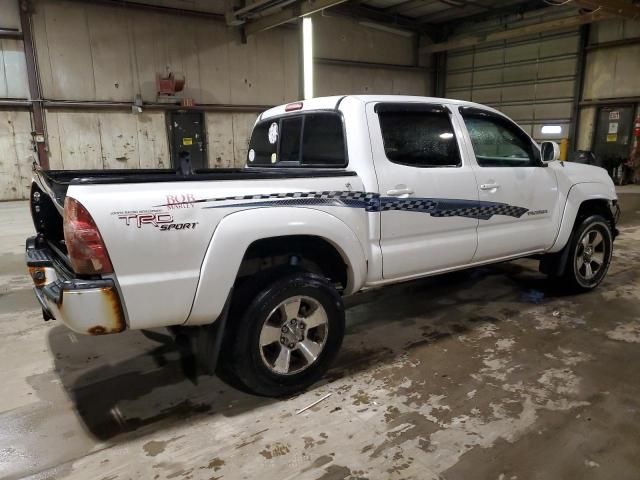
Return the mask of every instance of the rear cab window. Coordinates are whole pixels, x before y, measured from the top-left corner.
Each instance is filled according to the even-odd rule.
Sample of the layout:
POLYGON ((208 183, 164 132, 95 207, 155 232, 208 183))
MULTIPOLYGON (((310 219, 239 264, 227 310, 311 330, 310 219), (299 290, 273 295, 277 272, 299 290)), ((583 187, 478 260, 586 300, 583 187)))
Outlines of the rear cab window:
POLYGON ((297 167, 340 168, 345 167, 348 163, 343 121, 341 113, 333 111, 312 111, 298 114, 289 114, 260 121, 255 126, 252 133, 247 156, 247 167, 297 167))

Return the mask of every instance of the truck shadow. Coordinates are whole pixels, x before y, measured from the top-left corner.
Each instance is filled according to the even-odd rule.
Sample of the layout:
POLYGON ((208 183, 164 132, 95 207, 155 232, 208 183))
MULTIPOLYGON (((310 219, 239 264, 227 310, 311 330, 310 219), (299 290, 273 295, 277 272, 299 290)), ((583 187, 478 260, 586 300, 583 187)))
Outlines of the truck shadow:
MULTIPOLYGON (((78 335, 59 325, 50 330, 48 341, 55 360, 55 370, 85 429, 98 440, 106 441, 122 435, 137 436, 160 430, 198 415, 220 415, 232 417, 278 400, 252 396, 229 387, 216 377, 198 374, 192 353, 187 346, 177 344, 160 330, 154 332, 155 341, 139 331, 129 331, 118 335, 98 337, 78 335)), ((347 301, 347 333, 342 350, 334 367, 321 383, 326 383, 350 374, 356 374, 373 364, 398 355, 417 344, 436 342, 489 322, 500 322, 500 316, 463 313, 462 306, 472 304, 477 311, 489 303, 512 302, 527 302, 526 293, 532 291, 539 292, 534 297, 543 301, 552 297, 552 292, 546 289, 544 279, 529 267, 518 264, 504 264, 454 274, 419 280, 357 295, 347 301), (360 333, 370 332, 368 340, 363 342, 360 333)))
POLYGON ((105 441, 124 434, 136 436, 162 429, 196 415, 220 415, 231 417, 267 404, 275 400, 249 395, 229 387, 216 377, 200 374, 197 370, 193 355, 185 346, 178 344, 160 330, 156 332, 157 338, 166 337, 166 341, 160 343, 150 339, 138 331, 130 331, 114 336, 94 337, 74 334, 60 324, 52 329, 47 340, 55 359, 55 370, 65 390, 72 401, 85 430, 98 440, 105 441))

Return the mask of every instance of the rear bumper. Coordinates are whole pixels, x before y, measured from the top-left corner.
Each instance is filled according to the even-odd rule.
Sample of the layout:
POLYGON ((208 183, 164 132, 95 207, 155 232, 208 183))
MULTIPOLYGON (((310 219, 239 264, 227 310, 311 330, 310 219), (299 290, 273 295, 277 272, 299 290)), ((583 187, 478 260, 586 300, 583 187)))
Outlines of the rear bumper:
POLYGON ((79 333, 93 335, 117 333, 126 329, 126 323, 121 303, 114 281, 110 279, 87 280, 75 278, 55 257, 48 247, 36 247, 36 237, 30 237, 26 244, 26 262, 34 284, 35 295, 42 307, 45 320, 53 318, 61 321, 72 330, 79 333))

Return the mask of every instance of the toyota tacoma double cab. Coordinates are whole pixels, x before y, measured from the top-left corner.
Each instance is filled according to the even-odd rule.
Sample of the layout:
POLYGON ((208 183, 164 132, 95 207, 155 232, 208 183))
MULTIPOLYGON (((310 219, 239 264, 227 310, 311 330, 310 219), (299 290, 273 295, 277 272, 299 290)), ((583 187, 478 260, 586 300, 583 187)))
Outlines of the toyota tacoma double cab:
POLYGON ((202 364, 240 388, 265 396, 285 396, 309 387, 326 372, 340 347, 345 329, 344 297, 366 289, 523 257, 538 258, 542 272, 576 291, 590 291, 604 279, 611 260, 619 210, 614 185, 603 168, 557 161, 559 149, 553 141, 538 145, 522 128, 498 111, 482 105, 455 100, 405 96, 340 96, 312 99, 275 107, 260 114, 253 129, 244 168, 191 170, 34 171, 30 203, 36 234, 26 241, 26 260, 45 319, 59 319, 75 332, 94 335, 163 327, 190 335, 202 364))

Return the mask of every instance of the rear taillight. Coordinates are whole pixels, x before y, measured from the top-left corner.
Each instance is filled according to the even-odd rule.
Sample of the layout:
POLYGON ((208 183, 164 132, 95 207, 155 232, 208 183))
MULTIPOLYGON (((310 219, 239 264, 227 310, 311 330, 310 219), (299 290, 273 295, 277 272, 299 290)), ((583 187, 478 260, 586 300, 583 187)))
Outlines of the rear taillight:
POLYGON ((75 273, 84 275, 107 274, 113 272, 112 265, 100 233, 92 217, 83 205, 74 198, 66 197, 64 208, 64 236, 68 254, 71 264, 75 273))

